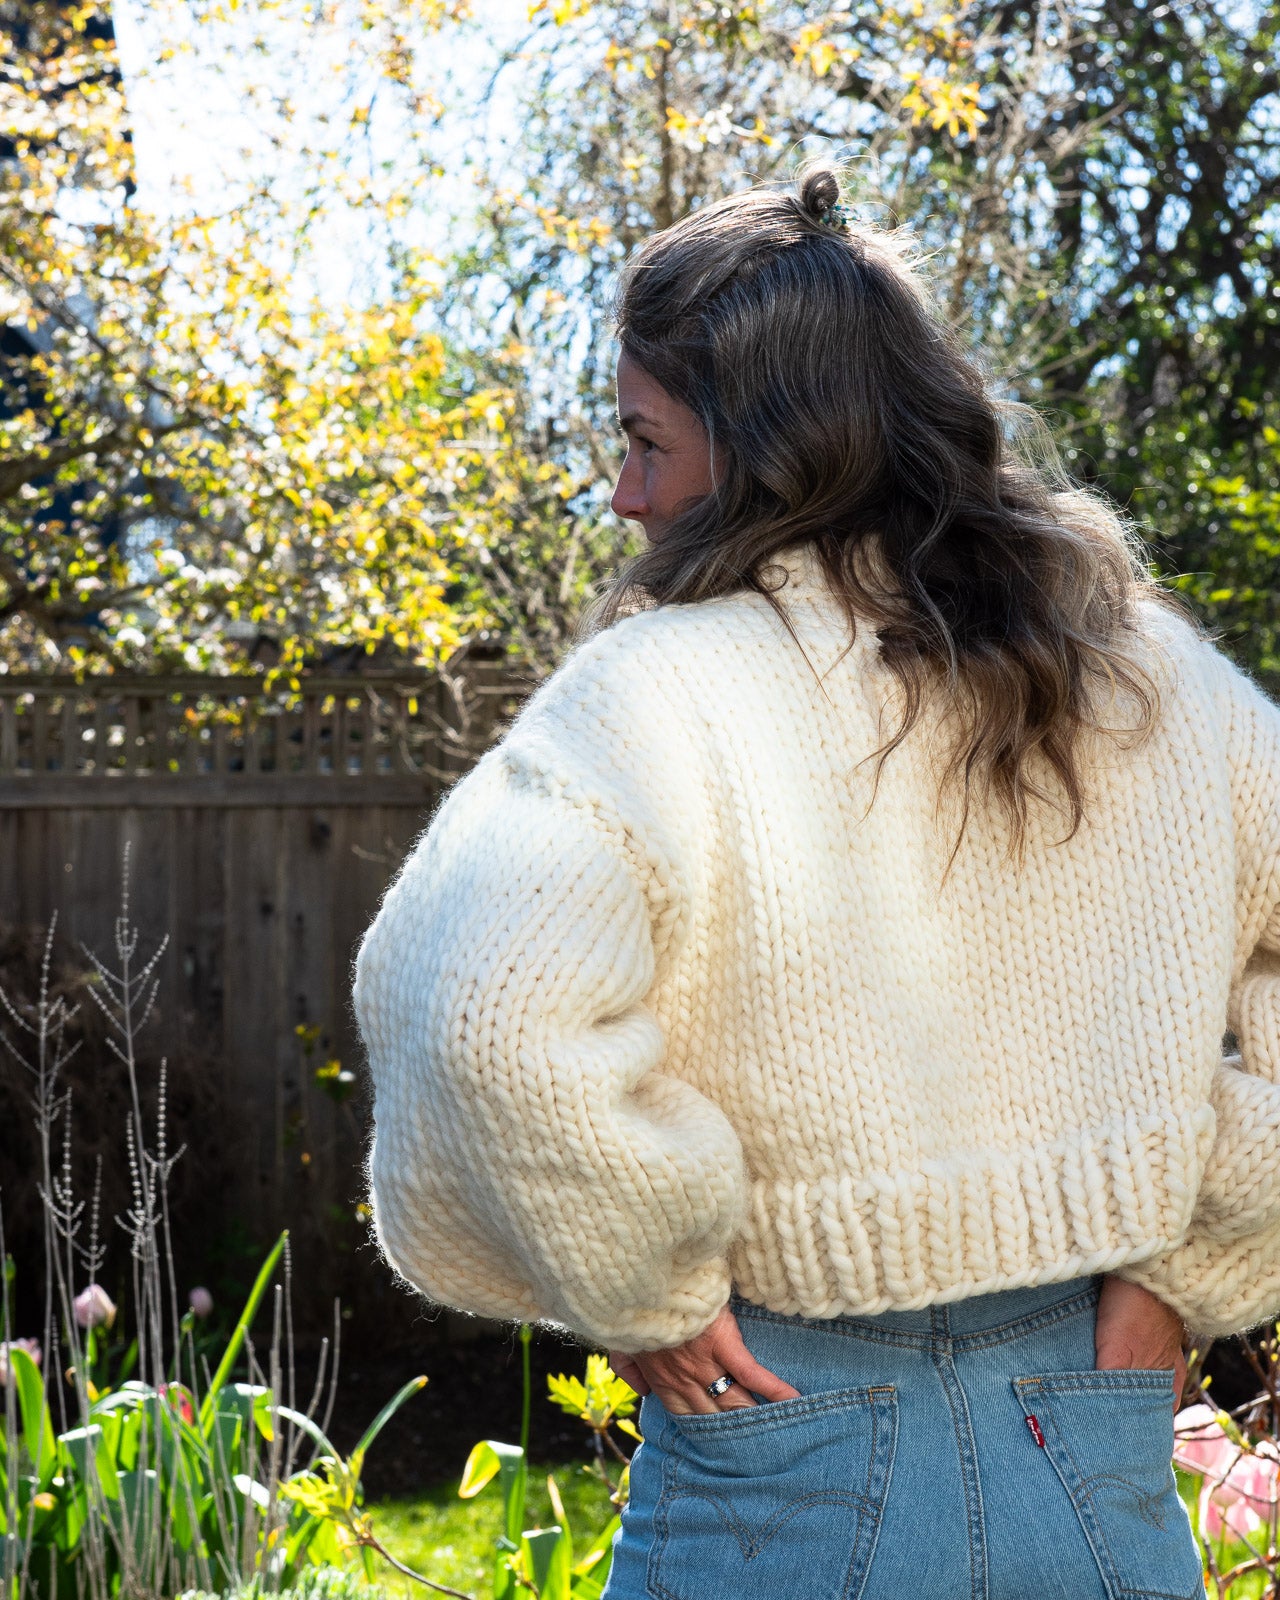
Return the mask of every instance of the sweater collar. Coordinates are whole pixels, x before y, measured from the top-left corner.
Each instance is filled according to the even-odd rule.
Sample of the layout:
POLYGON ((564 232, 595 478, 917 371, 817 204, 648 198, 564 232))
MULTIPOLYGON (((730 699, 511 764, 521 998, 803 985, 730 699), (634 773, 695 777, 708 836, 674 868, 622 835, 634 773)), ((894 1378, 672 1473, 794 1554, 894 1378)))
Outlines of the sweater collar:
MULTIPOLYGON (((843 608, 831 591, 824 566, 813 541, 807 540, 776 553, 763 565, 762 574, 770 584, 781 583, 777 597, 790 603, 806 602, 843 608)), ((892 575, 884 565, 877 538, 867 537, 861 543, 856 557, 860 573, 869 584, 891 590, 895 587, 892 575)))
POLYGON ((776 587, 777 597, 788 602, 831 600, 831 596, 822 562, 812 542, 807 541, 787 548, 771 556, 761 569, 761 576, 770 587, 776 587))

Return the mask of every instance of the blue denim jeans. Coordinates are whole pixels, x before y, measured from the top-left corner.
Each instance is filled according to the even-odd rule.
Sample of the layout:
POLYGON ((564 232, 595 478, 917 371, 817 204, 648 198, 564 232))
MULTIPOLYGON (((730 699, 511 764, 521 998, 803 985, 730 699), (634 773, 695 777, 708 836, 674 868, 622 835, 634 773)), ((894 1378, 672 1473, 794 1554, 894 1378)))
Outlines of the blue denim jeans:
POLYGON ((676 1416, 651 1395, 643 1402, 630 1491, 603 1600, 1134 1600, 1204 1600, 1200 1558, 1172 1473, 1173 1395, 1170 1369, 1093 1370, 1098 1277, 1061 1284, 1003 1292, 918 1311, 823 1320, 781 1316, 735 1298, 733 1306, 752 1355, 801 1391, 801 1398, 706 1415, 676 1416))

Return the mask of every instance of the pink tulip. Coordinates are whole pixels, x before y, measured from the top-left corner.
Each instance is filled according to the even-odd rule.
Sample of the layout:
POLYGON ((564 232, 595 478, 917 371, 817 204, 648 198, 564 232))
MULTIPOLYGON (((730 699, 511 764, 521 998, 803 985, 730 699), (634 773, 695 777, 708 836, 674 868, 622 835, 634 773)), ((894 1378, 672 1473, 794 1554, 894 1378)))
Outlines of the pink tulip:
POLYGON ((10 1381, 11 1374, 9 1358, 9 1349, 23 1349, 38 1366, 41 1361, 41 1347, 37 1340, 29 1338, 21 1338, 8 1342, 0 1342, 0 1388, 6 1387, 10 1381))
POLYGON ((105 1290, 98 1284, 92 1283, 74 1299, 73 1307, 76 1324, 83 1329, 104 1325, 109 1328, 113 1324, 116 1313, 116 1307, 105 1290))
POLYGON ((1223 1429, 1213 1408, 1199 1404, 1180 1412, 1175 1420, 1174 1463, 1203 1477, 1199 1506, 1199 1521, 1202 1534, 1211 1539, 1219 1536, 1224 1528, 1235 1538, 1245 1538, 1272 1524, 1273 1507, 1280 1499, 1280 1452, 1272 1440, 1263 1440, 1250 1452, 1235 1444, 1223 1429))
POLYGON ((1277 1461, 1244 1452, 1223 1482, 1207 1478, 1201 1492, 1200 1513, 1202 1527, 1210 1538, 1217 1537, 1224 1526, 1234 1536, 1242 1539, 1270 1526, 1274 1506, 1280 1498, 1280 1478, 1277 1461))
POLYGON ((212 1312, 214 1303, 213 1298, 209 1290, 203 1287, 195 1287, 189 1293, 189 1304, 192 1311, 197 1317, 203 1318, 208 1316, 212 1312))
POLYGON ((1174 1462, 1186 1470, 1208 1476, 1225 1475, 1240 1452, 1222 1428, 1216 1411, 1210 1406, 1199 1404, 1181 1410, 1175 1418, 1175 1437, 1174 1462))

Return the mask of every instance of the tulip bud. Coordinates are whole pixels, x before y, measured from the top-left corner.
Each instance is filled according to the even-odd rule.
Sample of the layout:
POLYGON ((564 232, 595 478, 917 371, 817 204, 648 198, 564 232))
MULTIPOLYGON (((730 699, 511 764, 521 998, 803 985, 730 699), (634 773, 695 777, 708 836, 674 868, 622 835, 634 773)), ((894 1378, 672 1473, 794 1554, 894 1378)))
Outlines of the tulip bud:
POLYGON ((9 1357, 10 1350, 15 1348, 24 1350, 38 1367, 41 1361, 41 1347, 37 1340, 29 1338, 20 1338, 9 1342, 0 1342, 0 1389, 10 1384, 11 1372, 9 1357))
POLYGON ((116 1307, 105 1290, 98 1284, 92 1283, 76 1297, 73 1303, 73 1310, 77 1325, 84 1330, 102 1325, 110 1328, 115 1319, 116 1307))

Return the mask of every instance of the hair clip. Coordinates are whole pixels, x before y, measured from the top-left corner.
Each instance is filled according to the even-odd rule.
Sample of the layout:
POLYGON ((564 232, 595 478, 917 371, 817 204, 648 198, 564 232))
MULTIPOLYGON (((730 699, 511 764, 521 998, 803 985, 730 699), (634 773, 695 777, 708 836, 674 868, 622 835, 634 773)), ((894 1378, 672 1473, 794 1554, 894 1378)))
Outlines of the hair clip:
POLYGON ((825 211, 820 220, 823 224, 839 231, 848 231, 853 221, 851 210, 840 202, 836 202, 825 211))

